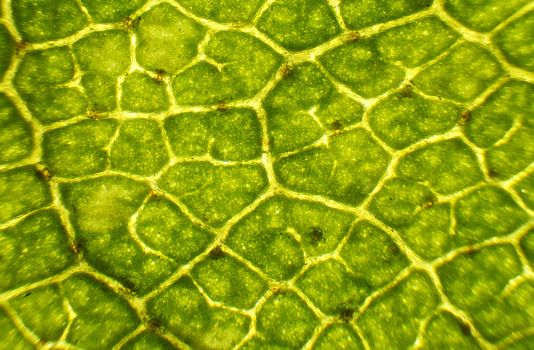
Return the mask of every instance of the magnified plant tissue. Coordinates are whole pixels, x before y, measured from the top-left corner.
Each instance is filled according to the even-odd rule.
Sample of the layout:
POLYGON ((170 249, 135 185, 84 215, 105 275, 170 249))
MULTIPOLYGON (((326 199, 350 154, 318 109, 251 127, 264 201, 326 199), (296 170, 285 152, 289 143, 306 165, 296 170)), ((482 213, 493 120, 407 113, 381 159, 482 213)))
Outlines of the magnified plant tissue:
POLYGON ((533 349, 534 339, 534 1, 523 0, 0 0, 0 349, 22 349, 533 349))

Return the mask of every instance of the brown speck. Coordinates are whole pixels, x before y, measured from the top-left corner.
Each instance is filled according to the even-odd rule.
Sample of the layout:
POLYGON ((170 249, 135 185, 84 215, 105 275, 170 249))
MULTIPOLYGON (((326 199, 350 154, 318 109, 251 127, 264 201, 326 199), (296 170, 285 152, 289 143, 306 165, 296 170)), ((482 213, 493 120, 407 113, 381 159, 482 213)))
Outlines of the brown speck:
POLYGON ((72 242, 69 246, 70 251, 74 254, 76 255, 80 254, 83 247, 83 244, 81 240, 74 239, 72 242))
POLYGON ((399 95, 403 98, 408 98, 413 97, 414 91, 413 92, 413 87, 411 84, 407 84, 399 91, 399 95))
POLYGON ((48 168, 42 164, 37 164, 35 167, 35 172, 38 177, 43 180, 47 182, 50 181, 53 175, 49 168, 48 168))
POLYGON ((162 325, 160 319, 153 317, 152 317, 146 321, 146 328, 152 331, 157 331, 161 329, 162 325))
POLYGON ((87 114, 88 118, 95 120, 97 120, 102 118, 102 114, 99 112, 93 109, 90 109, 87 114))
POLYGON ((340 121, 336 119, 330 125, 331 128, 336 131, 341 131, 339 130, 343 129, 343 125, 342 125, 341 121, 340 121))
POLYGON ((432 199, 427 199, 421 206, 422 209, 427 209, 433 207, 435 203, 435 200, 431 198, 432 199))
POLYGON ((344 322, 350 322, 353 318, 354 313, 354 309, 350 308, 346 308, 342 310, 339 317, 344 322))
POLYGON ((155 79, 156 83, 160 84, 164 81, 166 74, 165 70, 161 69, 157 69, 155 72, 154 81, 155 79))
POLYGON ((128 31, 132 31, 135 30, 140 21, 141 18, 140 17, 136 18, 133 18, 129 16, 125 18, 124 18, 122 22, 123 27, 128 31))
POLYGON ((313 246, 316 246, 319 242, 324 241, 324 236, 322 228, 321 228, 317 226, 313 226, 308 233, 309 238, 310 242, 313 246))
POLYGON ((208 254, 210 258, 216 260, 224 257, 225 255, 225 254, 221 246, 219 245, 215 247, 214 247, 208 254))
POLYGON ((286 78, 293 74, 294 68, 293 64, 289 63, 285 63, 281 66, 280 71, 280 73, 282 78, 286 78))
POLYGON ((19 54, 20 54, 25 51, 28 47, 28 43, 25 41, 23 40, 16 43, 16 53, 19 54))
POLYGON ((463 335, 468 336, 472 335, 471 334, 471 328, 468 324, 461 321, 458 322, 461 331, 463 335))
POLYGON ((228 111, 229 108, 228 107, 225 101, 221 100, 217 102, 217 106, 216 107, 217 111, 222 112, 222 113, 228 111))
POLYGON ((356 31, 352 31, 345 33, 342 40, 346 43, 355 42, 361 39, 361 34, 356 31))
POLYGON ((465 125, 470 121, 471 117, 471 111, 467 110, 463 112, 460 115, 459 120, 458 118, 458 123, 460 126, 464 126, 465 125))

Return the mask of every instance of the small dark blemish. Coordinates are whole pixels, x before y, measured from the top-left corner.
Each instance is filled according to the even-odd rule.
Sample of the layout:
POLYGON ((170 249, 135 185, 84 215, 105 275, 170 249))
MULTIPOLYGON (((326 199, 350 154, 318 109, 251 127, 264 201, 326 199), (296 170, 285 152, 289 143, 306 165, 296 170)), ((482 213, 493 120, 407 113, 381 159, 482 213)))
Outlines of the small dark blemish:
POLYGON ((308 233, 309 238, 311 245, 315 246, 320 242, 325 240, 324 237, 323 229, 317 226, 313 226, 308 233))
POLYGON ((402 88, 399 92, 399 95, 403 98, 409 98, 413 97, 414 93, 412 84, 408 84, 402 88))
POLYGON ((471 328, 468 324, 461 321, 459 321, 458 324, 461 331, 463 335, 467 336, 471 336, 471 328))
POLYGON ((225 254, 221 246, 219 245, 215 247, 214 247, 208 254, 211 259, 217 260, 222 258, 226 255, 225 254))
POLYGON ((351 308, 344 308, 340 313, 340 319, 344 322, 350 322, 353 318, 353 317, 355 310, 351 308))
POLYGON ((49 168, 48 168, 42 164, 37 164, 35 167, 35 172, 38 177, 42 180, 46 182, 49 182, 51 179, 53 175, 49 168))
POLYGON ((282 78, 286 78, 292 75, 294 68, 293 64, 289 63, 285 63, 281 66, 280 73, 282 78))
POLYGON ((73 254, 78 255, 80 254, 83 248, 83 241, 79 239, 76 239, 72 241, 73 242, 69 245, 69 249, 73 254))
POLYGON ((330 125, 330 126, 333 130, 338 131, 343 129, 343 125, 342 125, 341 121, 336 119, 330 125))
POLYGON ((137 27, 142 17, 132 18, 129 16, 127 16, 127 17, 123 19, 122 24, 124 28, 128 31, 134 31, 137 27))
POLYGON ((471 119, 471 111, 467 110, 460 114, 460 116, 458 120, 458 124, 461 126, 463 126, 467 124, 471 119))
POLYGON ((27 49, 29 44, 25 41, 24 40, 16 43, 16 54, 19 55, 27 49))
POLYGON ((361 34, 356 31, 349 31, 351 32, 347 32, 343 37, 343 42, 348 43, 355 42, 361 39, 361 34))
POLYGON ((157 69, 155 72, 155 76, 154 79, 157 84, 161 84, 164 80, 166 75, 167 74, 165 70, 161 69, 157 69))
POLYGON ((24 294, 24 297, 27 297, 31 295, 32 293, 33 292, 28 292, 24 294))
POLYGON ((223 113, 229 110, 229 109, 225 101, 221 100, 220 99, 217 103, 216 110, 222 113, 223 113))
POLYGON ((146 328, 152 331, 157 331, 161 329, 162 328, 162 324, 160 319, 155 317, 150 317, 146 322, 146 328))

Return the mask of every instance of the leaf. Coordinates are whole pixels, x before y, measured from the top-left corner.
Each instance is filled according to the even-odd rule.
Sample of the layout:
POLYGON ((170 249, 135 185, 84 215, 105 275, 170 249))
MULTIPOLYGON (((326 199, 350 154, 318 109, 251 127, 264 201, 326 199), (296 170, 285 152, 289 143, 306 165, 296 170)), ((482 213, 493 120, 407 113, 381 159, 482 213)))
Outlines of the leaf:
POLYGON ((534 63, 533 1, 527 0, 171 0, 167 1, 73 0, 0 0, 0 348, 5 349, 321 349, 530 349, 534 327, 534 63))

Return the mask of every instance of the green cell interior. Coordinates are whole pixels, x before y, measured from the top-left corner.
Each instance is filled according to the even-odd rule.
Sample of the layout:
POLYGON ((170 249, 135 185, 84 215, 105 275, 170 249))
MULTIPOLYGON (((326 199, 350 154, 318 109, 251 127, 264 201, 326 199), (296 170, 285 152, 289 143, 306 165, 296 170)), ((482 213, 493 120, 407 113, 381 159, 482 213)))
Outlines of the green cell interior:
POLYGON ((221 0, 113 0, 0 0, 0 349, 8 349, 466 349, 533 349, 534 339, 534 2, 527 0, 221 0))

